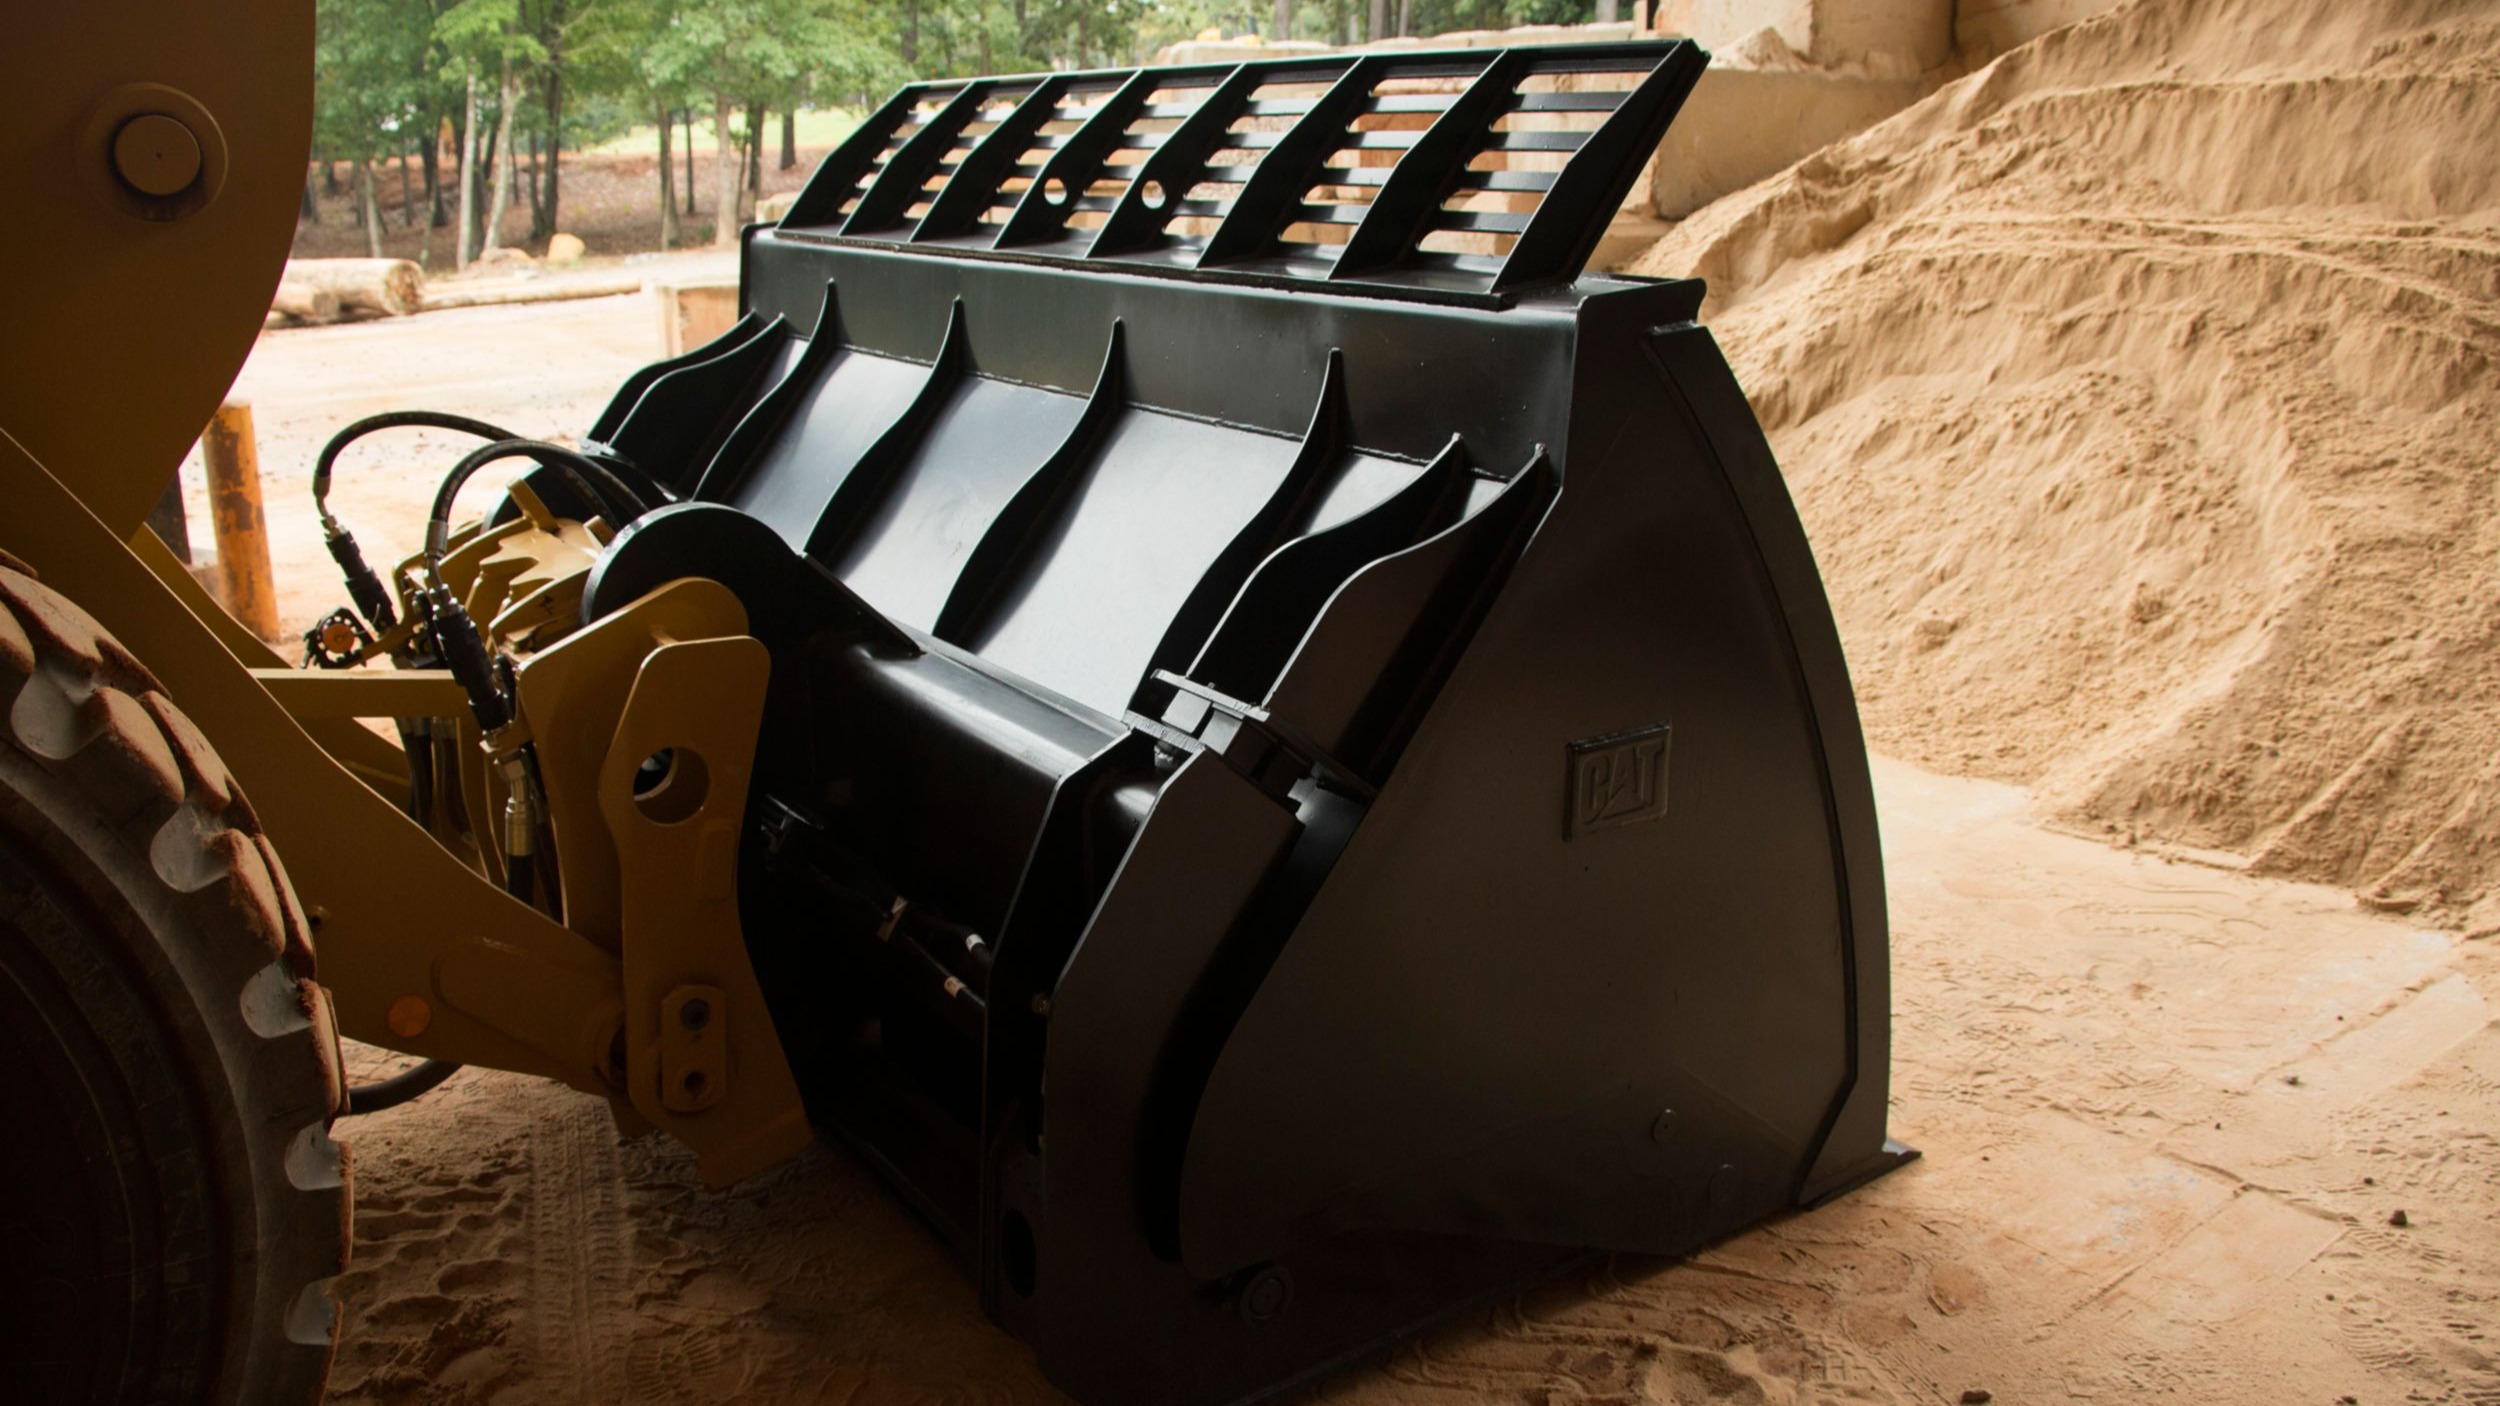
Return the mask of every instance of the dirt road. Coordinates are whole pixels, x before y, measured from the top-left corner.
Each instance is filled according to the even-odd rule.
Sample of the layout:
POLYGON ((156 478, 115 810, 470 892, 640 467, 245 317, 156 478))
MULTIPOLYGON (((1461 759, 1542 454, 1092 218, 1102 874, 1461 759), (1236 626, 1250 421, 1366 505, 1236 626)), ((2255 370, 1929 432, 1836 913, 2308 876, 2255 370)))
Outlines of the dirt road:
MULTIPOLYGON (((2360 911, 2345 893, 2167 861, 2039 829, 2020 790, 1881 763, 1878 773, 1895 933, 1894 1132, 1927 1158, 1829 1207, 1762 1227, 1678 1264, 1627 1258, 1458 1323, 1319 1389, 1316 1399, 1369 1406, 1590 1402, 1950 1402, 1983 1388, 1999 1402, 2500 1402, 2500 940, 2467 941, 2360 911)), ((340 1285, 345 1312, 334 1401, 545 1406, 1055 1401, 1020 1347, 982 1322, 968 1282, 912 1216, 846 1155, 822 1149, 722 1194, 699 1189, 688 1157, 654 1140, 620 1145, 595 1100, 519 1077, 471 1070, 415 1105, 345 1124, 359 1164, 356 1263, 340 1285)), ((257 399, 290 619, 335 595, 300 493, 312 450, 336 422, 378 409, 422 405, 477 414, 530 434, 578 431, 626 370, 655 354, 656 317, 640 298, 458 313, 265 337, 243 384, 257 399)), ((408 544, 452 442, 409 435, 341 473, 340 506, 371 548, 408 544)))
MULTIPOLYGON (((587 429, 625 375, 659 356, 660 315, 650 297, 638 294, 570 302, 436 312, 394 320, 263 334, 230 395, 252 403, 283 628, 295 635, 347 598, 323 546, 308 490, 313 463, 327 438, 353 420, 387 410, 423 408, 469 414, 524 436, 568 442, 587 429)), ((368 438, 347 450, 334 472, 331 504, 378 569, 418 549, 432 496, 443 473, 477 441, 446 432, 394 429, 368 438)), ((196 558, 213 557, 204 473, 196 446, 181 470, 196 558)), ((463 494, 464 508, 486 504, 503 480, 488 473, 463 494)))

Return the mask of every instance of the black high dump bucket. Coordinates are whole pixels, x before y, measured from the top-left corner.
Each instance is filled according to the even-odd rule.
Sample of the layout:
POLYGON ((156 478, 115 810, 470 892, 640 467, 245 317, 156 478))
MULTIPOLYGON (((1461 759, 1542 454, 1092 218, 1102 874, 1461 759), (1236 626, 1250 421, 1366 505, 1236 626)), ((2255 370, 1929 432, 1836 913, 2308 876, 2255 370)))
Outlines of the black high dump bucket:
POLYGON ((1082 1402, 1192 1406, 1261 1396, 1602 1249, 1672 1254, 1849 1187, 1909 1155, 1886 1140, 1887 921, 1869 774, 1845 664, 1814 563, 1771 453, 1699 313, 1699 283, 1583 276, 1582 267, 1707 59, 1685 42, 1317 58, 925 84, 907 88, 827 160, 783 223, 748 233, 740 324, 718 343, 635 376, 593 434, 680 499, 622 533, 588 587, 588 619, 684 574, 719 578, 745 598, 775 662, 740 883, 747 937, 814 1115, 886 1176, 969 1264, 987 1308, 1082 1402))

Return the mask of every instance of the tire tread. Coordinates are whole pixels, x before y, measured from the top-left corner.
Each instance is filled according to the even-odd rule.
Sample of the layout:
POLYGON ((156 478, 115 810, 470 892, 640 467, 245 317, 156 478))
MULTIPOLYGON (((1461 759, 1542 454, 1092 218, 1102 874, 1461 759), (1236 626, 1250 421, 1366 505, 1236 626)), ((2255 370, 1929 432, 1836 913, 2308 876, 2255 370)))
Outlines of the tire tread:
POLYGON ((320 986, 309 924, 254 810, 204 734, 167 695, 154 675, 85 611, 35 578, 19 559, 0 551, 0 740, 93 806, 128 853, 92 857, 125 885, 144 875, 182 920, 176 930, 195 950, 171 954, 217 1041, 248 1156, 257 1244, 235 1244, 233 1254, 251 1254, 255 1285, 247 1342, 227 1346, 243 1356, 242 1401, 317 1403, 333 1351, 336 1316, 325 1286, 345 1268, 352 1201, 351 1159, 327 1134, 345 1102, 343 1069, 330 999, 320 986), (243 1013, 252 982, 277 963, 303 1019, 253 1022, 243 1013))

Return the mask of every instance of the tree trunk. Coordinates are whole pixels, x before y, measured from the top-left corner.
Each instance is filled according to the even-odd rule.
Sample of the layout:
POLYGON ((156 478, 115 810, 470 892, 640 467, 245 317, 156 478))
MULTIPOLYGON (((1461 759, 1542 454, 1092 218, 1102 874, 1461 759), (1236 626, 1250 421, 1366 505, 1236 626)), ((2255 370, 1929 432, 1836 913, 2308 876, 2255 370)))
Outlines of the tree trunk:
POLYGON ((542 167, 544 196, 533 222, 533 237, 542 240, 556 232, 560 223, 560 180, 563 96, 562 70, 557 64, 555 51, 551 49, 545 100, 547 119, 542 167))
POLYGON ((500 243, 503 220, 510 201, 514 161, 513 128, 518 89, 508 57, 504 63, 500 86, 500 102, 493 157, 493 188, 480 238, 479 253, 500 243))
POLYGON ((305 178, 302 196, 299 208, 299 221, 317 226, 321 223, 319 202, 317 197, 314 179, 308 171, 305 178))
POLYGON ((285 316, 298 323, 315 324, 336 321, 341 309, 341 299, 331 291, 303 283, 282 281, 273 295, 271 311, 285 316))
POLYGON ((400 316, 419 311, 424 300, 424 280, 420 268, 410 260, 386 258, 353 259, 288 260, 280 284, 331 295, 340 307, 400 316))
POLYGON ((1273 0, 1271 39, 1280 41, 1291 38, 1292 0, 1273 0))
POLYGON ((747 116, 746 156, 743 185, 750 199, 745 209, 752 209, 752 198, 760 196, 764 142, 764 119, 767 111, 762 103, 750 105, 747 116))
POLYGON ((405 258, 290 258, 279 288, 301 288, 309 293, 327 293, 342 308, 361 308, 367 313, 385 313, 399 319, 425 305, 425 272, 405 258))
POLYGON ((692 121, 692 110, 690 106, 680 110, 684 156, 684 212, 688 217, 697 214, 695 145, 692 121))
POLYGON ((793 169, 798 165, 795 142, 795 102, 784 109, 781 119, 779 169, 785 171, 793 169))
POLYGON ((322 162, 324 192, 331 196, 339 195, 342 189, 335 160, 324 158, 322 162))
POLYGON ((412 230, 418 228, 415 193, 411 170, 412 164, 409 153, 404 147, 398 154, 398 162, 401 191, 403 226, 412 230))
POLYGON ((528 164, 516 172, 516 180, 527 196, 534 224, 542 197, 542 187, 540 173, 541 151, 540 135, 534 131, 528 135, 528 164))
MULTIPOLYGON (((920 6, 917 0, 906 0, 906 26, 900 42, 900 53, 906 68, 916 68, 919 59, 920 35, 920 6)), ((1078 22, 1083 23, 1082 10, 1078 22)))
POLYGON ((1618 0, 1597 0, 1596 19, 1598 23, 1612 23, 1618 20, 1618 0))
POLYGON ((732 106, 729 98, 723 93, 715 96, 714 113, 716 128, 716 164, 715 173, 716 219, 712 243, 716 247, 734 247, 737 241, 739 194, 739 162, 731 134, 730 121, 732 106))
POLYGON ((675 167, 673 161, 672 142, 674 115, 665 103, 661 105, 657 127, 660 220, 659 243, 663 251, 674 248, 680 236, 674 184, 675 167))
POLYGON ((466 269, 477 251, 474 222, 475 212, 476 141, 478 117, 478 91, 477 76, 473 68, 466 77, 463 121, 458 158, 457 224, 455 270, 466 269))
POLYGON ((369 159, 360 159, 356 163, 355 173, 367 239, 369 254, 376 259, 383 258, 380 223, 380 215, 375 188, 376 184, 369 159))
POLYGON ((442 228, 449 223, 444 206, 440 180, 440 168, 443 128, 449 124, 449 119, 445 118, 434 123, 420 144, 420 170, 423 178, 424 198, 428 210, 427 225, 428 230, 442 228))
POLYGON ((1411 24, 1411 0, 1397 0, 1396 37, 1406 37, 1410 34, 1411 24))

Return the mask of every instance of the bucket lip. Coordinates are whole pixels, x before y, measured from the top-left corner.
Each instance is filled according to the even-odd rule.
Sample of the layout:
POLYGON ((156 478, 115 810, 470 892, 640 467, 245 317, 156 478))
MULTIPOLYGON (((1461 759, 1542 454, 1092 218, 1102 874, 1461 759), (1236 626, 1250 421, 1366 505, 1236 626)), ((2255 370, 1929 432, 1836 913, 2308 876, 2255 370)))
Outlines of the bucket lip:
POLYGON ((755 242, 791 247, 840 249, 887 257, 943 259, 977 263, 1008 264, 1103 278, 1130 277, 1292 294, 1296 298, 1339 297, 1368 301, 1388 301, 1494 312, 1523 309, 1568 310, 1595 298, 1699 284, 1699 279, 1612 273, 1584 273, 1567 284, 1510 292, 1484 292, 1426 282, 1332 281, 1246 270, 1202 270, 1139 258, 1090 259, 1037 251, 980 249, 958 245, 914 244, 806 230, 765 226, 755 229, 755 242))

